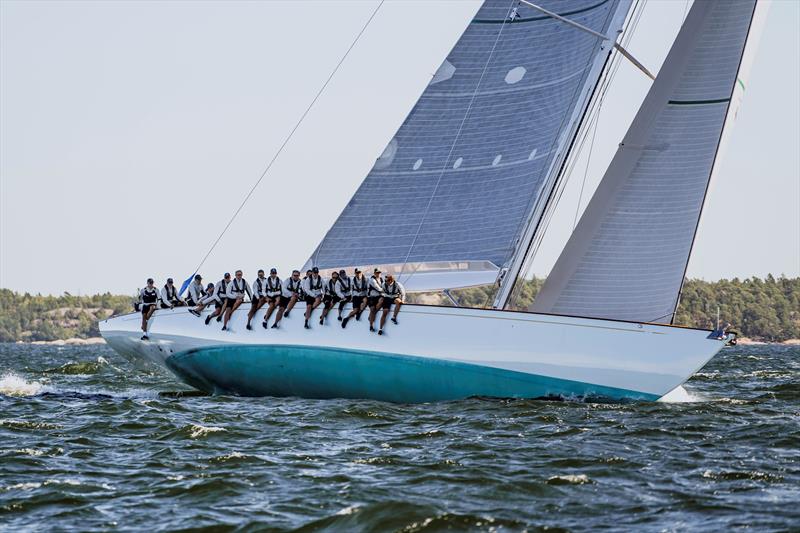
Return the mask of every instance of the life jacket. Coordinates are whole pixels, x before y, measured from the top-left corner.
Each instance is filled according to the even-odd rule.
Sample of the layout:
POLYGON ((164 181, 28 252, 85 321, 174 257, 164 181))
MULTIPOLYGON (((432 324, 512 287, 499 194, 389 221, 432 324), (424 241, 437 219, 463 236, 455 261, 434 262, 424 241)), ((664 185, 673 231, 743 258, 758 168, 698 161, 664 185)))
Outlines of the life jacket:
POLYGON ((280 292, 282 287, 280 278, 276 277, 273 286, 273 279, 271 276, 267 278, 267 292, 280 292))
POLYGON ((383 292, 393 298, 396 298, 400 296, 400 291, 396 281, 390 284, 385 282, 383 285, 383 292))
POLYGON ((290 278, 287 286, 288 290, 294 293, 298 293, 300 291, 302 280, 296 280, 296 281, 292 278, 290 278))
POLYGON ((315 285, 314 276, 312 275, 309 279, 309 290, 321 290, 322 288, 322 280, 321 276, 317 276, 317 280, 315 285))
POLYGON ((169 286, 170 285, 165 285, 164 287, 166 291, 168 301, 173 301, 177 300, 177 293, 174 284, 171 290, 169 286))
POLYGON ((344 278, 340 276, 339 281, 341 283, 343 290, 345 293, 350 291, 351 287, 351 282, 350 278, 344 278))
POLYGON ((263 285, 262 280, 259 276, 256 280, 257 288, 257 294, 254 296, 261 296, 263 293, 263 285))
POLYGON ((224 279, 220 281, 220 286, 221 284, 219 291, 216 293, 222 298, 226 297, 227 291, 227 283, 224 279))
POLYGON ((233 292, 236 293, 243 294, 245 291, 244 286, 246 286, 246 283, 244 279, 241 280, 243 285, 242 287, 239 286, 237 278, 232 279, 233 288, 233 292))
POLYGON ((147 287, 142 290, 142 302, 145 304, 152 304, 156 302, 158 298, 158 292, 156 288, 148 289, 147 287))
MULTIPOLYGON (((370 282, 368 290, 368 296, 380 296, 381 294, 380 290, 376 290, 372 285, 370 282)), ((378 278, 374 278, 374 275, 372 279, 376 279, 380 287, 381 285, 382 287, 382 281, 378 278)))
POLYGON ((368 286, 368 282, 366 277, 362 276, 359 283, 359 277, 354 277, 352 280, 352 288, 354 292, 362 292, 366 291, 368 286))
POLYGON ((338 280, 329 279, 327 286, 327 290, 330 295, 337 295, 335 290, 335 286, 338 280))

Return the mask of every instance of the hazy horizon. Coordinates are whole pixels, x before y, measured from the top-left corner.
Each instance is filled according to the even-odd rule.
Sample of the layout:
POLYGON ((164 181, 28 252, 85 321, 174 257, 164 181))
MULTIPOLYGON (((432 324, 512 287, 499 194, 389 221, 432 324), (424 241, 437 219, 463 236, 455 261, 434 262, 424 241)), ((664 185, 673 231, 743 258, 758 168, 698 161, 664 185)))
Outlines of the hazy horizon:
MULTIPOLYGON (((210 2, 5 2, 0 3, 0 287, 40 294, 131 293, 152 275, 160 286, 168 275, 180 283, 195 267, 375 8, 377 1, 224 3, 210 2)), ((258 268, 278 267, 283 272, 302 266, 371 167, 467 23, 479 1, 387 1, 201 272, 208 281, 241 267, 250 281, 258 268)), ((687 277, 710 279, 800 275, 800 2, 773 1, 741 108, 704 212, 687 277)), ((651 82, 624 61, 605 102, 580 207, 584 207, 651 82)), ((650 0, 628 49, 653 71, 657 71, 686 12, 687 2, 650 0)), ((543 275, 556 257, 572 226, 585 165, 585 153, 566 189, 560 218, 555 218, 537 262, 543 275)))

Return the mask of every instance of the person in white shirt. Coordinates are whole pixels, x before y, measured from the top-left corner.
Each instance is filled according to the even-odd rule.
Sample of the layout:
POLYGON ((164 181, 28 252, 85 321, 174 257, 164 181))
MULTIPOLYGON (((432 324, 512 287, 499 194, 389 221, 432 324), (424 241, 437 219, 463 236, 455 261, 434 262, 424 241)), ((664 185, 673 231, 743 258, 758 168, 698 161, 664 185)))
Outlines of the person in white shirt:
POLYGON ((245 294, 252 300, 252 293, 248 282, 243 278, 243 274, 241 270, 236 270, 234 279, 228 284, 227 291, 227 308, 223 324, 222 330, 227 331, 227 325, 234 311, 243 303, 245 294))
POLYGON ((228 286, 231 281, 231 274, 226 272, 222 280, 219 281, 215 286, 214 293, 217 297, 215 304, 215 311, 205 319, 205 324, 208 325, 212 319, 216 317, 217 322, 221 322, 227 307, 227 294, 228 286))
POLYGON ((163 309, 186 306, 186 303, 178 294, 172 278, 168 278, 164 287, 162 288, 160 293, 161 297, 161 308, 163 309))
POLYGON ((210 282, 203 293, 204 295, 199 301, 195 308, 188 311, 198 317, 200 317, 203 310, 209 305, 213 303, 219 307, 221 306, 221 300, 215 290, 215 285, 210 282))
POLYGON ((305 317, 305 328, 310 330, 309 321, 314 309, 319 306, 322 300, 323 288, 323 281, 319 274, 319 268, 313 267, 310 275, 304 280, 301 287, 305 295, 306 308, 305 317))
POLYGON ((380 322, 380 327, 378 331, 379 336, 383 334, 383 330, 392 304, 395 305, 394 313, 391 320, 396 325, 398 324, 397 319, 398 314, 406 296, 405 290, 402 284, 398 282, 394 279, 393 275, 390 274, 386 276, 386 280, 383 285, 382 292, 382 301, 381 306, 383 310, 380 322))
POLYGON ((154 280, 151 278, 147 278, 146 287, 140 290, 140 299, 142 319, 141 328, 144 334, 141 338, 143 340, 149 340, 147 333, 148 320, 151 318, 156 309, 159 298, 159 291, 154 286, 154 280))
POLYGON ((196 274, 193 281, 190 285, 189 284, 187 297, 186 301, 188 306, 193 307, 199 305, 200 301, 206 296, 204 287, 202 281, 202 275, 196 274))
POLYGON ((266 293, 266 280, 263 269, 259 269, 257 273, 257 277, 252 286, 251 304, 247 319, 246 330, 252 330, 251 321, 256 312, 267 302, 266 293))
POLYGON ((323 325, 326 317, 330 310, 338 303, 347 297, 342 289, 341 280, 338 273, 334 271, 331 275, 331 277, 324 285, 324 295, 323 299, 324 305, 320 320, 320 325, 323 325))
MULTIPOLYGON (((284 316, 288 317, 291 310, 298 300, 300 295, 302 282, 299 270, 293 270, 290 278, 281 284, 281 292, 278 307, 278 312, 275 322, 271 327, 278 330, 280 322, 284 316)), ((266 316, 262 326, 266 329, 268 324, 266 316)))
POLYGON ((342 268, 339 272, 339 281, 341 288, 342 292, 344 296, 339 303, 338 312, 338 320, 341 321, 343 320, 342 313, 344 308, 347 303, 351 301, 352 296, 351 291, 351 278, 346 275, 346 271, 342 268))
POLYGON ((270 275, 266 280, 266 300, 268 304, 268 308, 263 321, 262 326, 266 329, 270 318, 274 310, 280 306, 282 294, 282 283, 277 274, 277 268, 271 268, 270 275))
POLYGON ((355 316, 358 321, 367 304, 367 296, 368 282, 367 278, 363 275, 362 271, 356 268, 350 284, 350 290, 352 305, 352 310, 347 317, 342 320, 342 328, 345 328, 348 321, 355 316))
POLYGON ((374 323, 378 309, 381 304, 383 285, 383 280, 381 276, 381 272, 379 268, 375 268, 372 276, 369 281, 367 292, 367 304, 370 309, 369 317, 370 331, 374 333, 374 323))

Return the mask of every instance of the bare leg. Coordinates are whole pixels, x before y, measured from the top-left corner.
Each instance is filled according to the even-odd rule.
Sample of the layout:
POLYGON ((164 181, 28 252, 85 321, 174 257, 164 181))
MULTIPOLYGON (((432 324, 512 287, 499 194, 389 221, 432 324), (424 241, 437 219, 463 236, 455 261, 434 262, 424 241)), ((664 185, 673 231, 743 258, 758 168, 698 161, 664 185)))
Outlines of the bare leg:
POLYGON ((369 321, 371 331, 374 331, 374 323, 378 310, 382 304, 383 298, 381 298, 377 301, 376 305, 370 308, 369 321))
POLYGON ((226 329, 229 321, 234 311, 240 306, 243 301, 243 298, 238 298, 234 304, 230 307, 229 307, 225 316, 223 325, 223 329, 226 329))
POLYGON ((272 300, 269 304, 267 311, 264 318, 264 322, 268 322, 272 314, 275 309, 277 304, 276 300, 272 300))
POLYGON ((396 325, 397 323, 397 317, 399 313, 400 309, 402 305, 402 301, 398 298, 399 299, 395 299, 395 306, 392 320, 396 325))
POLYGON ((251 307, 248 313, 247 324, 249 326, 252 319, 258 311, 266 302, 266 298, 262 297, 255 302, 251 302, 251 307))
MULTIPOLYGON (((290 311, 292 310, 298 299, 296 294, 293 294, 285 310, 284 314, 288 317, 290 311)), ((276 321, 280 321, 282 317, 280 314, 276 321)))
POLYGON ((380 326, 379 330, 383 330, 385 326, 386 320, 390 310, 389 308, 385 308, 382 310, 382 314, 380 322, 380 326))
POLYGON ((342 316, 343 310, 349 299, 350 298, 345 298, 340 301, 338 308, 338 319, 342 321, 342 316))

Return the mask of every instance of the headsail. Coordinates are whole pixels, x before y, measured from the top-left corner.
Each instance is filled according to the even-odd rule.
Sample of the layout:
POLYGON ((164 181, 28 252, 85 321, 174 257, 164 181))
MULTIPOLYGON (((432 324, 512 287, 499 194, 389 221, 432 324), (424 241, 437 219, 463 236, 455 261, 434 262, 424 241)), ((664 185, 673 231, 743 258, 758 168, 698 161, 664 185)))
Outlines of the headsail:
MULTIPOLYGON (((486 0, 401 127, 308 262, 324 269, 376 265, 417 276, 406 287, 421 290, 491 283, 512 256, 544 183, 555 167, 600 74, 609 43, 572 28, 514 0, 486 0)), ((630 0, 546 0, 540 4, 600 33, 616 36, 630 7, 630 0)))
MULTIPOLYGON (((745 46, 747 42, 756 10, 756 0, 703 0, 694 3, 657 77, 580 221, 534 302, 531 310, 538 312, 645 322, 671 322, 725 125, 735 114, 735 102, 744 82, 736 78, 746 70, 745 46)), ((752 46, 748 46, 747 56, 752 56, 752 46)))

